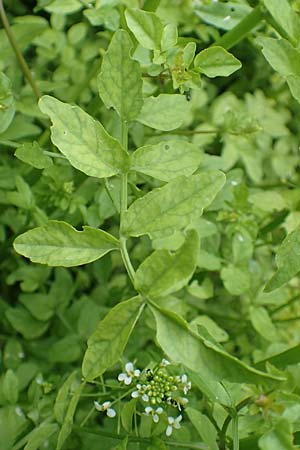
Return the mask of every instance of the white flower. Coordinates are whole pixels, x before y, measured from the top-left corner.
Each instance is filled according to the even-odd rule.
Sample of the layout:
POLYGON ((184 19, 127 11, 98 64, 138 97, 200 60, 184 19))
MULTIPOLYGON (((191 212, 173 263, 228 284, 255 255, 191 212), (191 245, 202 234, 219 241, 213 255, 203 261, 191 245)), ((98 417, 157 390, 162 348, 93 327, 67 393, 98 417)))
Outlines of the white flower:
POLYGON ((163 413, 163 408, 159 407, 155 410, 151 407, 149 406, 145 408, 145 413, 147 416, 152 415, 152 418, 155 423, 158 423, 159 421, 159 415, 163 413))
POLYGON ((160 367, 165 367, 171 364, 168 360, 163 358, 160 364, 160 367))
POLYGON ((112 408, 110 408, 111 404, 111 402, 107 401, 101 404, 99 402, 95 401, 94 402, 94 403, 96 410, 102 412, 106 412, 106 415, 110 418, 114 418, 116 415, 116 411, 112 408))
POLYGON ((190 380, 189 382, 186 374, 183 374, 180 379, 180 380, 182 384, 182 388, 185 395, 187 395, 188 391, 191 389, 191 385, 192 387, 190 380))
POLYGON ((126 373, 123 372, 118 375, 118 380, 122 382, 124 382, 125 385, 130 385, 134 377, 139 377, 140 375, 140 370, 138 369, 134 369, 133 363, 132 362, 128 362, 125 366, 125 371, 126 373))
POLYGON ((168 424, 169 424, 166 430, 166 434, 167 436, 171 436, 172 432, 173 432, 173 428, 178 429, 181 427, 180 422, 182 420, 182 416, 180 415, 176 418, 172 417, 168 417, 168 424))

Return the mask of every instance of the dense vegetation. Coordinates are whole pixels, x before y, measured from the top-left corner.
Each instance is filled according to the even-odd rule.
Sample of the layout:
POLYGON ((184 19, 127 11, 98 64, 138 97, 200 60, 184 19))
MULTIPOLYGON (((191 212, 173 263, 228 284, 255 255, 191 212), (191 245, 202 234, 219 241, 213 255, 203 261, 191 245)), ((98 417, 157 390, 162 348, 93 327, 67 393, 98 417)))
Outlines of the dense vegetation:
POLYGON ((1 28, 0 33, 0 311, 0 450, 117 450, 201 449, 206 450, 289 450, 300 448, 300 306, 299 302, 300 238, 299 140, 300 124, 300 4, 298 0, 193 0, 76 0, 0 1, 1 28))

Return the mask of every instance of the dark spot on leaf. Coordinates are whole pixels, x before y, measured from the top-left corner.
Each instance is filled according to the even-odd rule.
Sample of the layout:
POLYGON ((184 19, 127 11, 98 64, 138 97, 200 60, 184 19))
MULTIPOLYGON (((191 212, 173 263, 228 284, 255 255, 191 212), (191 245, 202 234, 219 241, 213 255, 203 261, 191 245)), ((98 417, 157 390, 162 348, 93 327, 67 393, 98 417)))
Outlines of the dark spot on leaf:
POLYGON ((169 145, 165 145, 165 150, 169 150, 170 148, 170 146, 169 145))

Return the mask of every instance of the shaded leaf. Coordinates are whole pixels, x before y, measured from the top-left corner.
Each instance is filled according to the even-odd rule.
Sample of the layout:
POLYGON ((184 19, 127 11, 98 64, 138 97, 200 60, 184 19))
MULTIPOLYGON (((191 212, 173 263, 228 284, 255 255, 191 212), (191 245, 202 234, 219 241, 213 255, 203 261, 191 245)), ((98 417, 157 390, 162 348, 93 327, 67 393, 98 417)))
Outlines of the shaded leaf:
POLYGON ((12 404, 16 404, 18 400, 19 388, 19 382, 17 377, 13 371, 14 370, 8 369, 4 376, 2 390, 3 388, 3 394, 5 398, 8 402, 12 404))
POLYGON ((293 450, 296 448, 293 444, 293 432, 292 425, 287 419, 281 418, 276 424, 273 429, 272 429, 259 438, 258 445, 261 450, 293 450))
POLYGON ((219 171, 210 171, 203 173, 187 177, 179 177, 171 181, 161 188, 154 189, 143 197, 135 201, 129 208, 124 217, 123 229, 123 233, 132 236, 138 236, 146 234, 152 237, 162 237, 170 235, 174 233, 174 231, 182 229, 189 225, 193 220, 198 218, 203 214, 203 209, 209 205, 223 186, 225 182, 225 175, 219 171))
POLYGON ((109 135, 101 124, 77 106, 73 106, 62 102, 53 97, 47 96, 43 96, 39 103, 40 108, 43 113, 49 116, 53 124, 51 128, 51 137, 52 141, 67 158, 72 166, 88 175, 100 178, 112 176, 127 170, 128 160, 128 156, 118 141, 109 135))
POLYGON ((137 290, 150 297, 164 296, 177 291, 186 285, 193 274, 196 267, 199 248, 199 238, 196 231, 192 230, 188 232, 185 243, 175 252, 171 253, 167 250, 158 250, 152 253, 149 257, 144 260, 137 270, 135 276, 135 286, 137 290))
POLYGON ((59 266, 70 267, 85 264, 96 260, 100 258, 110 251, 118 248, 118 240, 111 235, 101 230, 86 226, 83 227, 83 231, 78 231, 65 222, 55 221, 50 221, 45 225, 28 231, 16 238, 14 242, 14 247, 17 252, 29 258, 33 262, 44 264, 51 266, 59 266))
POLYGON ((63 423, 70 400, 70 395, 72 391, 77 380, 77 370, 70 374, 58 391, 55 402, 54 407, 54 417, 59 423, 63 423))
POLYGON ((140 297, 136 297, 120 303, 110 310, 108 314, 99 323, 95 331, 88 340, 88 347, 84 357, 82 369, 83 375, 88 381, 92 380, 101 375, 109 368, 115 364, 122 355, 128 340, 143 308, 140 297))
POLYGON ((151 145, 147 145, 136 150, 131 157, 131 169, 151 176, 164 181, 169 181, 179 176, 185 175, 186 176, 192 175, 197 169, 203 158, 202 152, 194 145, 185 141, 175 140, 171 140, 166 142, 162 142, 158 144, 151 145))
POLYGON ((186 96, 178 94, 161 94, 156 97, 149 97, 145 99, 142 109, 136 120, 150 127, 158 130, 167 131, 173 130, 181 126, 188 115, 190 110, 190 103, 186 100, 186 96))
POLYGON ((140 111, 143 103, 142 94, 142 80, 140 66, 138 62, 133 60, 130 55, 132 46, 131 40, 128 34, 125 30, 118 30, 114 35, 102 62, 101 71, 98 77, 98 87, 100 96, 107 108, 113 107, 122 119, 128 121, 134 119, 140 111))

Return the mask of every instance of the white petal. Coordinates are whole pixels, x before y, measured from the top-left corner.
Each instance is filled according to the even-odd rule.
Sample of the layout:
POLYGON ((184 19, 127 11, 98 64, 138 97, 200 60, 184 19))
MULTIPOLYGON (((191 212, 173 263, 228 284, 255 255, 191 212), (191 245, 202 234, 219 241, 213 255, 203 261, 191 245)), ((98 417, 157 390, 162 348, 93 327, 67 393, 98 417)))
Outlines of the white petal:
POLYGON ((149 396, 147 394, 143 394, 142 399, 143 401, 148 402, 149 400, 149 396))
POLYGON ((168 360, 163 358, 160 364, 160 366, 164 367, 170 365, 171 364, 168 360))
POLYGON ((134 368, 134 367, 132 362, 128 362, 127 364, 126 362, 125 369, 127 373, 133 372, 134 368))
POLYGON ((98 401, 94 401, 94 405, 96 409, 96 410, 101 411, 103 411, 102 406, 98 401))
POLYGON ((139 396, 139 391, 134 391, 131 393, 131 397, 134 398, 138 398, 139 396))
POLYGON ((181 378, 182 383, 187 383, 187 375, 185 374, 183 374, 181 378))
POLYGON ((162 414, 163 412, 163 408, 162 407, 158 407, 156 410, 157 415, 158 414, 162 414))
POLYGON ((158 423, 159 421, 159 417, 156 413, 155 415, 154 413, 153 418, 154 423, 158 423))
POLYGON ((132 381, 132 377, 126 376, 124 380, 125 385, 130 385, 132 381))
POLYGON ((145 409, 145 412, 148 416, 153 410, 153 408, 149 406, 148 405, 145 409))
POLYGON ((118 380, 120 381, 124 381, 127 376, 128 375, 124 373, 120 373, 118 376, 118 380))
POLYGON ((139 377, 141 372, 140 371, 139 369, 135 369, 134 371, 134 375, 135 377, 139 377))
POLYGON ((175 421, 174 417, 170 417, 169 415, 168 420, 169 425, 173 425, 175 421))
POLYGON ((173 429, 171 425, 169 425, 166 430, 166 436, 171 436, 173 429))
POLYGON ((103 403, 102 406, 102 410, 106 410, 110 407, 111 403, 110 401, 107 401, 103 403))
POLYGON ((116 415, 116 411, 114 409, 110 408, 108 408, 107 411, 107 416, 111 418, 114 418, 116 415))

